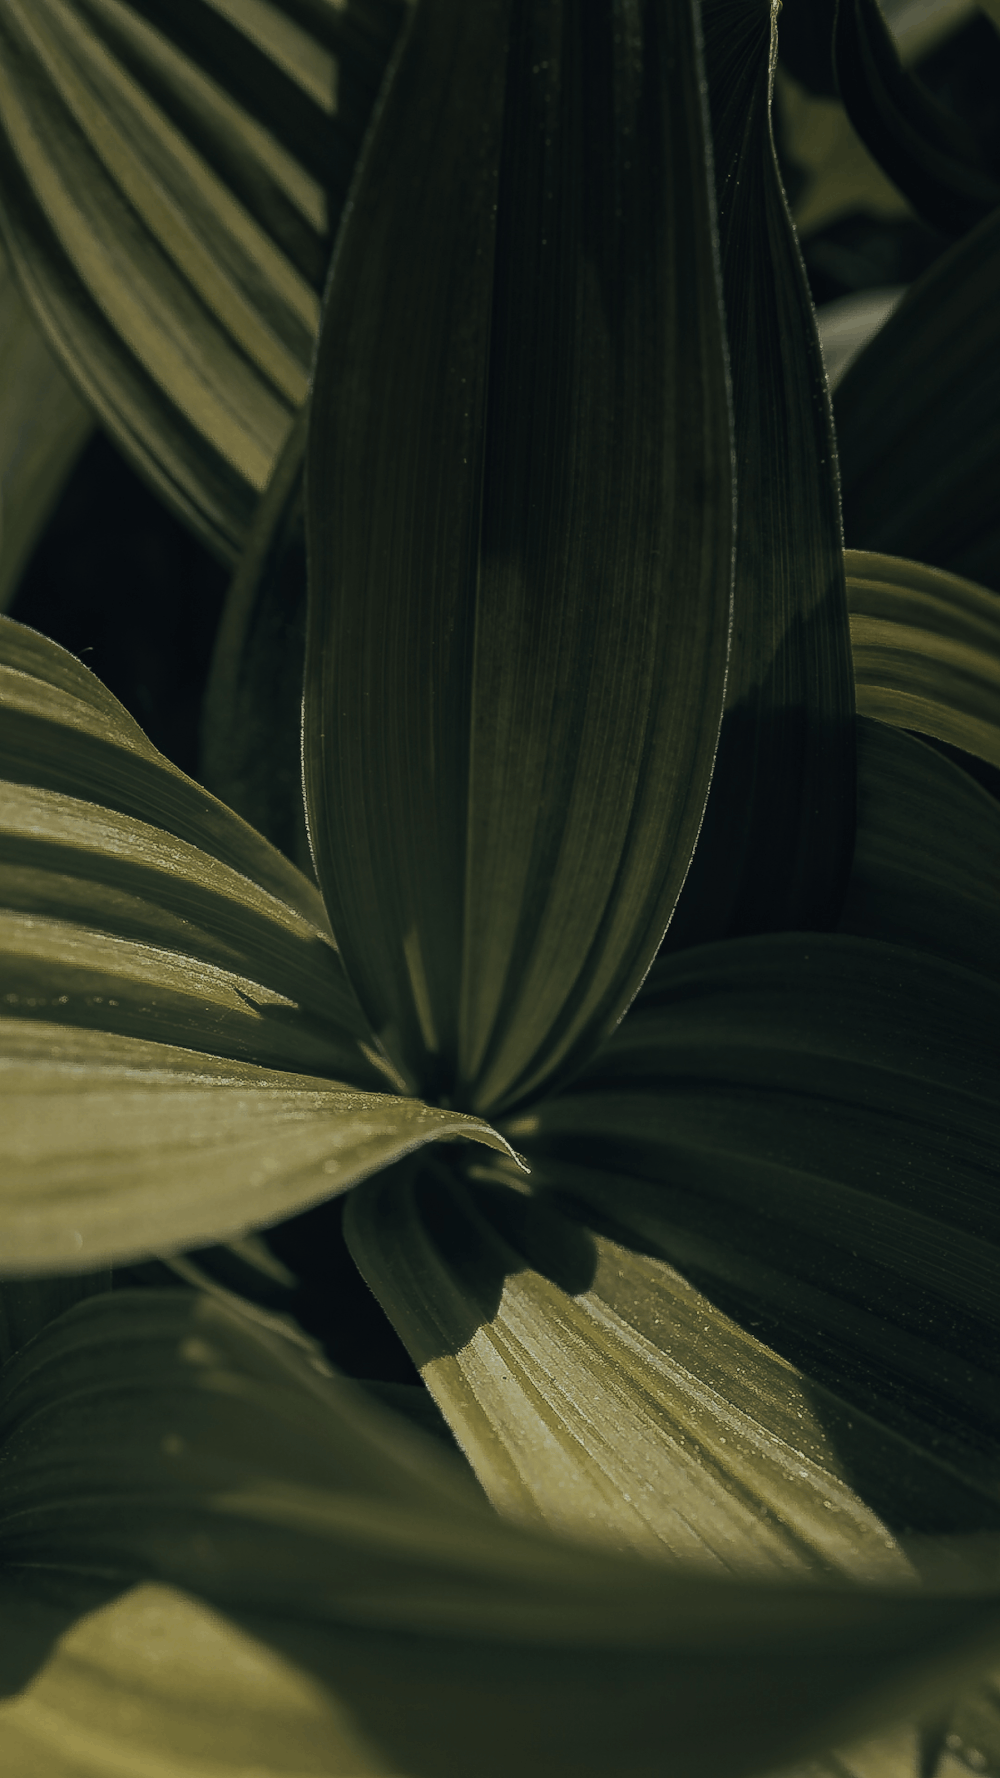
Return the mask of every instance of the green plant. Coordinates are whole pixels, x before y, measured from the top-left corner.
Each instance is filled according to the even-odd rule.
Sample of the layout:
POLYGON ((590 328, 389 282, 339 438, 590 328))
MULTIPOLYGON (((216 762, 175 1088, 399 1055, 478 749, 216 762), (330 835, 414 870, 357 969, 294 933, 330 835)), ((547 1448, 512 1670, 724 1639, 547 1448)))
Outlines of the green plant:
MULTIPOLYGON (((16 622, 2 624, 7 1142, 0 1241, 4 1288, 11 1358, 0 1408, 0 1516, 7 1619, 29 1687, 0 1713, 9 1761, 33 1772, 540 1774, 758 1771, 894 1717, 919 1714, 935 1751, 949 1698, 982 1669, 997 1633, 994 1210, 1000 815, 987 793, 906 727, 999 761, 997 597, 947 571, 860 552, 842 552, 833 436, 811 306, 774 165, 769 126, 774 21, 760 4, 422 3, 408 22, 335 250, 312 378, 304 501, 311 581, 301 749, 314 880, 163 757, 81 663, 16 622), (201 1292, 110 1288, 99 1268, 236 1239, 348 1189, 344 1230, 355 1261, 414 1357, 468 1464, 336 1374, 296 1326, 214 1284, 196 1258, 176 1262, 201 1292)), ((220 551, 245 547, 241 598, 265 581, 269 546, 297 499, 295 430, 246 543, 247 518, 288 426, 230 353, 211 396, 237 416, 158 411, 124 350, 95 351, 97 321, 51 269, 70 234, 68 186, 40 223, 9 117, 7 245, 49 326, 78 326, 70 357, 105 415, 133 413, 137 452, 220 551)), ((288 320, 223 301, 233 262, 193 254, 184 217, 127 166, 127 128, 100 149, 251 354, 288 320)), ((74 117, 89 116, 65 43, 126 103, 71 8, 45 6, 40 27, 10 0, 0 16, 9 41, 38 37, 74 117)), ((139 12, 92 0, 113 39, 156 59, 139 12)), ((159 345, 149 308, 124 340, 146 376, 159 345)), ((252 242, 239 275, 282 282, 282 266, 252 242)), ((995 255, 992 218, 954 254, 995 255)), ((906 332, 919 291, 888 326, 906 332)))

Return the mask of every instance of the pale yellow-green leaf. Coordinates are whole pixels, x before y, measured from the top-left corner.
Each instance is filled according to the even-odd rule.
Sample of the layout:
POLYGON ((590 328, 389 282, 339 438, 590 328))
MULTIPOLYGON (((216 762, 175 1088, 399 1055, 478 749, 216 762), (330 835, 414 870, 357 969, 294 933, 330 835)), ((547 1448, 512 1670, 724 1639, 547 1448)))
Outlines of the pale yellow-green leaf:
POLYGON ((466 1136, 509 1151, 505 1142, 480 1121, 392 1094, 365 1093, 329 1081, 199 1054, 175 1046, 27 1019, 0 1020, 0 1086, 6 1155, 0 1194, 0 1273, 91 1270, 104 1261, 205 1245, 281 1219, 342 1190, 424 1143, 445 1136, 466 1136))
POLYGON ((847 550, 846 565, 858 712, 900 727, 920 730, 1000 766, 1000 594, 941 569, 879 553, 847 550))

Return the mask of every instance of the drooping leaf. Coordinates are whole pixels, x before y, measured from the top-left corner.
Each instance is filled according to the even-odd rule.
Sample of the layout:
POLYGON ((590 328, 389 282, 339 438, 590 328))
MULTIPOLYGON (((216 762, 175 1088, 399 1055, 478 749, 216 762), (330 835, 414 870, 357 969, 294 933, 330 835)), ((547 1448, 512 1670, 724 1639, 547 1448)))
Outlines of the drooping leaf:
POLYGON ((189 1048, 29 1019, 0 1019, 0 1073, 6 1153, 0 1196, 0 1274, 89 1270, 103 1262, 189 1248, 227 1239, 284 1218, 338 1193, 428 1141, 459 1135, 510 1150, 486 1123, 394 1094, 367 1091, 329 1079, 196 1052, 189 1048))
POLYGON ((846 552, 852 641, 858 709, 863 714, 900 727, 916 729, 1000 766, 1000 593, 915 562, 854 550, 846 552))
POLYGON ((6 1621, 30 1629, 7 1659, 19 1668, 18 1694, 0 1709, 0 1751, 45 1778, 120 1759, 170 1778, 241 1773, 249 1757, 268 1778, 405 1772, 423 1778, 465 1778, 474 1747, 477 1778, 625 1778, 738 1777, 870 1721, 874 1710, 936 1695, 996 1616, 994 1599, 851 1589, 725 1585, 531 1535, 490 1514, 456 1464, 342 1380, 316 1371, 306 1355, 197 1296, 121 1293, 75 1309, 7 1370, 3 1395, 0 1536, 7 1572, 6 1621), (101 1580, 105 1602, 78 1621, 82 1571, 101 1580), (64 1633, 49 1652, 45 1615, 64 1633))
POLYGON ((0 258, 0 612, 7 608, 35 543, 71 469, 92 430, 93 419, 54 360, 22 296, 8 264, 0 258))
POLYGON ((733 388, 737 502, 733 633, 719 749, 698 847, 668 937, 667 948, 742 932, 830 926, 836 918, 849 865, 854 821, 853 691, 832 425, 811 299, 779 179, 769 121, 776 21, 768 0, 712 0, 703 10, 726 314, 733 388))
POLYGON ((839 930, 925 949, 977 971, 1000 977, 1000 805, 962 771, 913 737, 867 718, 858 720, 859 812, 854 860, 839 930))
POLYGON ((695 26, 688 6, 591 9, 572 0, 469 8, 452 0, 424 0, 387 100, 334 266, 318 359, 306 471, 311 600, 305 703, 305 769, 312 846, 346 964, 375 1030, 413 1082, 484 1110, 531 1090, 576 1061, 620 1016, 659 942, 687 867, 702 813, 721 710, 729 599, 731 484, 726 380, 695 26))
POLYGON ((854 362, 836 391, 834 408, 842 482, 845 540, 853 548, 891 553, 946 569, 1000 589, 1000 507, 995 496, 1000 470, 1000 210, 940 258, 910 288, 891 318, 854 362))
POLYGON ((856 1491, 895 1535, 1000 1526, 997 1484, 997 1300, 993 1284, 998 1236, 995 1173, 1000 988, 929 954, 849 937, 785 935, 701 949, 657 964, 629 1017, 575 1088, 504 1126, 530 1163, 532 1184, 562 1193, 602 1232, 676 1266, 720 1309, 794 1365, 856 1491))
POLYGON ((201 772, 210 788, 304 870, 311 871, 302 799, 301 718, 306 618, 306 571, 302 474, 306 417, 304 409, 292 428, 256 514, 245 551, 227 593, 204 702, 201 772))
POLYGON ((876 0, 838 0, 834 38, 834 55, 838 88, 851 120, 874 156, 927 222, 947 235, 961 236, 1000 206, 1000 168, 987 162, 968 127, 937 101, 917 77, 904 68, 891 31, 876 0))
POLYGON ((0 10, 0 227, 19 277, 50 344, 117 441, 172 507, 224 559, 239 553, 253 509, 296 410, 305 397, 327 258, 354 163, 402 11, 392 0, 350 0, 348 5, 198 0, 5 0, 0 10))

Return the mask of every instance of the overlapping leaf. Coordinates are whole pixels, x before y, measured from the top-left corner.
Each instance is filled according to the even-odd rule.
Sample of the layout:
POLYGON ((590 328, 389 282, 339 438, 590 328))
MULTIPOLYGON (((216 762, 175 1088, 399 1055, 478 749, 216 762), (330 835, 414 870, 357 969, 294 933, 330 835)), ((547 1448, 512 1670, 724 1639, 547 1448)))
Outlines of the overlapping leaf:
POLYGON ((769 119, 775 22, 766 0, 713 0, 703 10, 727 325, 732 367, 736 471, 738 488, 733 631, 722 732, 702 834, 667 941, 669 947, 742 932, 830 926, 836 917, 850 859, 854 781, 852 675, 843 579, 835 448, 811 301, 775 163, 769 119))
POLYGON ((1000 589, 1000 509, 994 495, 1000 474, 1000 210, 938 260, 910 289, 890 319, 853 363, 836 392, 834 406, 842 480, 845 540, 853 548, 891 553, 940 567, 1000 589))
POLYGON ((848 597, 851 610, 851 634, 859 712, 900 727, 916 729, 1000 766, 1000 593, 917 563, 867 552, 847 551, 848 597))
POLYGON ((976 971, 1000 978, 1000 805, 967 774, 912 737, 862 717, 859 723, 859 816, 853 867, 840 924, 842 931, 928 949, 976 971))
POLYGON ((510 9, 501 2, 471 9, 455 0, 432 0, 420 9, 337 253, 318 360, 306 473, 311 599, 305 706, 305 767, 312 845, 345 962, 375 1029, 414 1083, 484 1109, 532 1090, 585 1053, 622 1012, 660 940, 689 862, 705 799, 721 710, 729 609, 731 470, 726 376, 695 28, 689 7, 642 4, 627 16, 562 0, 510 9))
POLYGON ((92 429, 92 418, 56 364, 21 294, 8 264, 0 259, 0 611, 7 609, 42 526, 92 429))
POLYGON ((314 1203, 436 1135, 464 1133, 498 1141, 479 1123, 396 1096, 397 1077, 375 1045, 347 983, 315 889, 257 834, 163 759, 89 671, 53 644, 5 618, 2 622, 2 754, 7 781, 0 781, 0 952, 3 958, 0 1052, 6 1141, 0 1267, 10 1270, 92 1269, 106 1258, 205 1243, 314 1203))
POLYGON ((347 1234, 359 1263, 413 1353, 488 1491, 503 1508, 625 1544, 659 1543, 676 1555, 731 1566, 879 1573, 934 1559, 912 1553, 909 1534, 1000 1530, 994 1276, 1000 1232, 994 1191, 1000 991, 966 970, 924 954, 861 939, 795 935, 728 942, 659 961, 625 1022, 575 1086, 502 1126, 530 1161, 532 1191, 556 1195, 551 1214, 506 1192, 447 1181, 439 1168, 418 1166, 369 1182, 347 1204, 347 1234))
POLYGON ((0 10, 0 226, 20 279, 53 348, 116 439, 175 509, 224 559, 235 556, 295 410, 305 397, 328 253, 356 157, 402 10, 390 0, 351 0, 347 6, 255 0, 251 7, 206 0, 5 0, 0 10))
POLYGON ((302 476, 305 429, 305 410, 293 426, 259 507, 240 565, 228 589, 204 703, 201 773, 214 792, 297 863, 311 872, 302 801, 301 716, 306 617, 306 570, 302 476))
POLYGON ((937 102, 919 79, 906 70, 877 0, 840 0, 836 13, 834 47, 837 84, 852 123, 876 159, 929 224, 949 235, 962 235, 1000 206, 1000 168, 990 165, 970 132, 955 115, 937 102))
POLYGON ((0 1750, 50 1778, 78 1769, 152 1766, 166 1778, 238 1771, 247 1758, 271 1776, 410 1772, 424 1778, 466 1778, 471 1745, 482 1778, 522 1771, 536 1778, 643 1778, 698 1770, 710 1778, 757 1769, 863 1718, 875 1698, 904 1701, 895 1669, 904 1657, 927 1698, 996 1612, 992 1600, 886 1592, 721 1585, 545 1540, 504 1523, 487 1510, 455 1463, 284 1343, 196 1296, 124 1293, 91 1302, 57 1323, 7 1371, 3 1399, 0 1534, 8 1578, 7 1619, 19 1627, 19 1693, 0 1709, 0 1750), (101 1580, 106 1603, 76 1624, 83 1571, 101 1580))

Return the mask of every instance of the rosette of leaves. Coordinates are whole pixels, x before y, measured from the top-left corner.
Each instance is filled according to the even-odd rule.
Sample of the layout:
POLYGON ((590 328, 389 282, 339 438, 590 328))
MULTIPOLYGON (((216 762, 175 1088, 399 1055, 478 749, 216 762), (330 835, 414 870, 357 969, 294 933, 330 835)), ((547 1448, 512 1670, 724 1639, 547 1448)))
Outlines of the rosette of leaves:
POLYGON ((0 1736, 9 1764, 31 1773, 291 1774, 736 1774, 772 1767, 896 1715, 924 1713, 934 1748, 949 1697, 981 1669, 998 1634, 995 1204, 998 809, 967 773, 906 732, 996 738, 996 600, 951 575, 880 557, 852 557, 849 613, 828 403, 808 296, 775 170, 769 127, 773 19, 755 0, 658 0, 420 0, 384 97, 335 252, 313 384, 304 501, 310 583, 301 758, 315 883, 161 755, 85 667, 30 629, 2 623, 5 1165, 0 1210, 9 1363, 0 1400, 0 1527, 9 1648, 0 1736), (108 1288, 100 1267, 241 1238, 341 1192, 349 1249, 446 1418, 465 1462, 334 1373, 300 1329, 228 1294, 108 1288), (866 710, 855 718, 852 622, 866 710))

